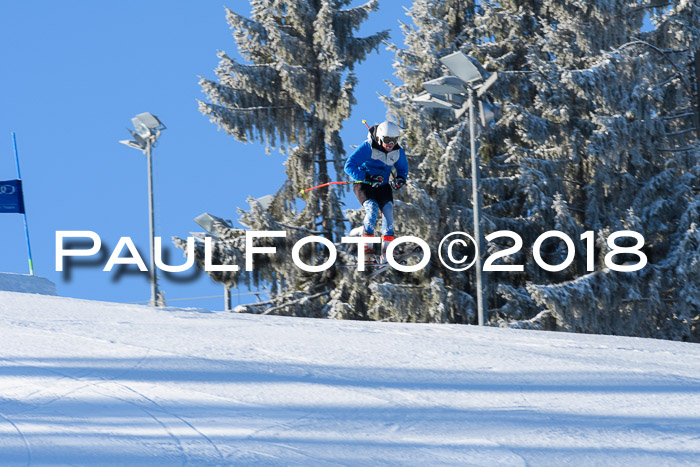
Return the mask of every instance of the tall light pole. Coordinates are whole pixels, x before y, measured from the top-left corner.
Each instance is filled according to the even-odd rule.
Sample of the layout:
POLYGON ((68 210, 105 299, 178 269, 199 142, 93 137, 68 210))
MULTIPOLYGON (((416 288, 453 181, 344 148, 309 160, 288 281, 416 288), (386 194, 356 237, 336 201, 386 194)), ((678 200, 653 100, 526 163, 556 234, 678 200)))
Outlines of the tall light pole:
MULTIPOLYGON (((209 235, 218 241, 220 239, 219 232, 220 228, 219 225, 229 226, 230 222, 205 212, 194 219, 194 222, 204 229, 209 235)), ((220 271, 222 274, 222 281, 224 285, 224 302, 226 312, 232 312, 232 285, 224 280, 227 278, 224 275, 226 271, 220 271)))
POLYGON ((493 73, 484 81, 482 76, 478 69, 470 59, 461 52, 456 52, 442 58, 441 62, 456 76, 447 76, 424 82, 423 87, 428 91, 412 100, 427 107, 445 108, 454 110, 456 118, 460 118, 465 112, 469 112, 470 141, 472 188, 473 220, 474 240, 478 242, 475 263, 476 291, 478 324, 483 326, 488 322, 487 309, 486 281, 482 271, 482 256, 485 252, 485 243, 481 233, 481 192, 480 169, 479 161, 476 152, 476 133, 475 100, 478 101, 482 126, 486 126, 488 120, 493 119, 493 113, 486 102, 481 99, 486 90, 497 80, 497 74, 493 73))
POLYGON ((485 242, 483 241, 480 227, 482 200, 480 193, 481 186, 480 167, 476 154, 475 140, 474 90, 470 86, 468 92, 468 101, 469 113, 471 166, 472 184, 473 216, 473 228, 475 240, 479 243, 476 258, 475 267, 478 323, 481 327, 488 321, 487 312, 487 306, 483 291, 485 287, 484 278, 482 274, 482 255, 485 248, 485 242))
POLYGON ((165 125, 155 116, 150 113, 146 112, 137 115, 131 119, 134 126, 135 131, 128 129, 134 140, 122 140, 119 142, 130 147, 141 150, 147 158, 148 182, 149 204, 149 231, 150 271, 151 293, 150 306, 165 306, 165 302, 158 288, 155 260, 154 245, 155 232, 154 209, 153 182, 152 159, 152 149, 162 130, 166 129, 165 125))

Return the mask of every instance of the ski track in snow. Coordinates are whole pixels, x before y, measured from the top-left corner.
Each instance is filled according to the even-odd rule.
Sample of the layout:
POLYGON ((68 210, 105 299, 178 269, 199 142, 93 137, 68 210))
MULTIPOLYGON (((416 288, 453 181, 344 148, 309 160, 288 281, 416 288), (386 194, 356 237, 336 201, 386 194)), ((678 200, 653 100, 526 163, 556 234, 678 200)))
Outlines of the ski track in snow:
POLYGON ((0 291, 0 465, 92 465, 108 463, 135 465, 536 465, 699 465, 700 453, 700 349, 698 345, 653 340, 457 326, 335 321, 232 314, 170 308, 162 309, 0 291))

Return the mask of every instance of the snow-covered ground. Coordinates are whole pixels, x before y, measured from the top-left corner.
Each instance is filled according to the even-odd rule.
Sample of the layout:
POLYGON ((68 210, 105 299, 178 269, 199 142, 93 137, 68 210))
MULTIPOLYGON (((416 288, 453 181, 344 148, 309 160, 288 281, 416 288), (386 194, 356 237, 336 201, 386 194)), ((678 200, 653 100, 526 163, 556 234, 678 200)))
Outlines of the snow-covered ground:
POLYGON ((126 465, 483 465, 487 466, 562 465, 698 465, 700 461, 700 345, 630 338, 536 332, 451 325, 427 325, 319 320, 206 312, 202 310, 162 309, 0 291, 0 465, 83 465, 117 464, 126 465))

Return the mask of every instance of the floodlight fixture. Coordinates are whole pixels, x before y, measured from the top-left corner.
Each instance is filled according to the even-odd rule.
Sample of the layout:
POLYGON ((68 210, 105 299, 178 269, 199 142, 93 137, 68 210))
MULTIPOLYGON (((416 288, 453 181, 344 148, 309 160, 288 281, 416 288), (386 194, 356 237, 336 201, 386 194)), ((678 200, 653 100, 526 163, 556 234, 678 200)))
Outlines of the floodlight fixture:
POLYGON ((492 105, 487 101, 479 99, 478 102, 479 108, 479 112, 481 120, 482 126, 485 127, 491 122, 495 119, 495 111, 492 105))
POLYGON ((466 90, 461 79, 456 76, 445 76, 447 77, 442 77, 432 80, 424 82, 423 85, 424 89, 429 93, 434 94, 457 94, 466 92, 466 90))
POLYGON ((455 95, 436 94, 424 93, 412 99, 412 101, 429 108, 434 108, 451 109, 449 110, 457 109, 462 105, 462 98, 455 99, 455 95))
MULTIPOLYGON (((487 127, 495 118, 495 110, 492 104, 488 101, 479 98, 478 102, 479 116, 482 127, 487 127)), ((455 117, 458 119, 462 117, 465 113, 469 111, 470 102, 467 99, 460 108, 455 110, 455 117)))
POLYGON ((166 129, 165 125, 154 115, 148 112, 144 112, 135 116, 131 120, 137 133, 144 138, 151 136, 162 130, 166 129))
POLYGON ((145 146, 140 145, 137 141, 127 140, 120 140, 119 143, 123 144, 132 148, 142 150, 142 152, 145 148, 145 146))
POLYGON ((271 195, 266 195, 262 197, 256 199, 256 201, 264 208, 262 209, 268 210, 274 200, 274 195, 269 194, 271 195))
POLYGON ((147 147, 147 141, 137 133, 130 129, 127 129, 134 139, 133 141, 127 140, 121 140, 120 143, 124 144, 130 147, 144 151, 147 147))
POLYGON ((462 81, 466 83, 482 79, 482 76, 478 69, 474 64, 469 57, 458 51, 442 58, 440 60, 452 73, 462 81))
POLYGON ((154 115, 148 112, 144 112, 135 116, 131 120, 135 130, 127 129, 134 139, 132 140, 121 140, 119 142, 132 148, 139 149, 145 153, 151 149, 148 148, 154 145, 162 130, 166 129, 166 126, 154 115))
POLYGON ((427 93, 424 93, 411 99, 411 101, 415 102, 421 105, 426 108, 432 108, 453 109, 452 105, 447 102, 444 96, 438 96, 427 93))
POLYGON ((198 224, 201 227, 211 236, 218 239, 219 235, 218 229, 215 223, 228 224, 225 220, 205 212, 194 219, 194 222, 198 224))

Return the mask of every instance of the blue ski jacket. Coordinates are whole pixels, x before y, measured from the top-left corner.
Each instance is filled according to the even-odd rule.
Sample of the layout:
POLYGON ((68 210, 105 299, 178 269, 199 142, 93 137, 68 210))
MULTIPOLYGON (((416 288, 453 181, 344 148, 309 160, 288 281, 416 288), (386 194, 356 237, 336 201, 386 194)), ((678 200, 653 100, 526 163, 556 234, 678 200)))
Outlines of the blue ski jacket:
POLYGON ((408 164, 404 150, 398 145, 389 152, 386 152, 382 147, 372 140, 368 140, 358 147, 347 160, 344 169, 349 176, 356 181, 364 181, 369 176, 382 175, 384 179, 383 186, 388 183, 393 168, 396 168, 396 176, 406 179, 408 172, 408 164))

